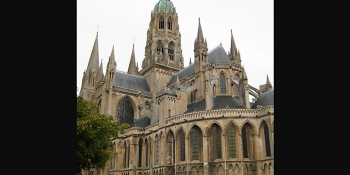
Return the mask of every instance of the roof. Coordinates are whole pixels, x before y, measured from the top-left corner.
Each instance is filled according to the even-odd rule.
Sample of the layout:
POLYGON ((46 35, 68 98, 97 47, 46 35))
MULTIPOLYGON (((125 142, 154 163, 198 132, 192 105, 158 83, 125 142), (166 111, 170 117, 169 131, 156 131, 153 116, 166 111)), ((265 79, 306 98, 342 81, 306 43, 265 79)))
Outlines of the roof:
POLYGON ((256 109, 259 104, 259 106, 274 105, 274 90, 272 90, 261 94, 257 100, 252 106, 251 108, 255 108, 256 109))
MULTIPOLYGON (((209 64, 214 63, 233 63, 229 58, 227 55, 226 51, 224 49, 221 45, 219 45, 216 47, 208 52, 208 60, 209 64)), ((167 84, 167 86, 168 86, 175 82, 176 80, 177 75, 179 78, 180 79, 184 77, 190 73, 194 71, 194 63, 184 68, 175 74, 174 74, 170 80, 167 84)))
POLYGON ((132 124, 131 123, 131 127, 144 127, 149 126, 151 121, 150 120, 148 116, 143 116, 138 119, 132 124))
POLYGON ((161 0, 155 5, 154 10, 155 13, 156 11, 159 15, 161 13, 165 13, 170 14, 168 13, 174 14, 174 8, 173 3, 169 0, 161 0))
POLYGON ((201 111, 205 110, 205 104, 206 106, 205 98, 201 100, 187 105, 187 111, 184 113, 188 113, 197 111, 201 111))
POLYGON ((150 89, 148 84, 144 76, 138 75, 128 74, 124 72, 118 71, 117 70, 115 74, 115 78, 114 85, 115 85, 131 89, 147 92, 150 92, 150 89))
POLYGON ((239 103, 239 99, 238 97, 226 96, 215 96, 217 97, 213 97, 213 108, 211 109, 218 109, 231 108, 229 109, 236 108, 242 108, 239 103))
POLYGON ((163 94, 165 94, 176 95, 168 88, 165 90, 164 90, 163 94))

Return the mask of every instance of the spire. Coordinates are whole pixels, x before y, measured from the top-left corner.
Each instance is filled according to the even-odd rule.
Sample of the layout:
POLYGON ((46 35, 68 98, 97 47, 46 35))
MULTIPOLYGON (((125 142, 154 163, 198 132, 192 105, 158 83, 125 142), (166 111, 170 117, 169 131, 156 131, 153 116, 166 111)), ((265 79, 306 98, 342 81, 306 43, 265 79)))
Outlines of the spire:
POLYGON ((128 72, 126 73, 131 74, 137 74, 137 68, 135 66, 135 60, 134 49, 134 45, 133 43, 133 47, 131 56, 129 64, 128 72))
POLYGON ((116 64, 114 54, 114 45, 113 45, 110 57, 109 56, 109 61, 107 67, 110 68, 114 68, 115 67, 116 69, 116 64))
POLYGON ((268 76, 267 74, 267 79, 266 84, 271 85, 270 81, 269 80, 268 76))
POLYGON ((201 41, 204 41, 203 33, 202 30, 200 20, 199 18, 198 32, 197 35, 197 40, 196 38, 197 42, 200 38, 201 41))
POLYGON ((87 69, 87 72, 92 72, 94 70, 98 71, 99 61, 98 44, 98 34, 97 32, 93 47, 90 58, 87 69))
POLYGON ((103 72, 102 59, 101 62, 98 72, 97 78, 97 82, 103 78, 103 72))
POLYGON ((233 36, 232 32, 232 28, 231 30, 231 46, 230 51, 231 49, 231 54, 235 55, 234 54, 238 51, 237 50, 233 36))

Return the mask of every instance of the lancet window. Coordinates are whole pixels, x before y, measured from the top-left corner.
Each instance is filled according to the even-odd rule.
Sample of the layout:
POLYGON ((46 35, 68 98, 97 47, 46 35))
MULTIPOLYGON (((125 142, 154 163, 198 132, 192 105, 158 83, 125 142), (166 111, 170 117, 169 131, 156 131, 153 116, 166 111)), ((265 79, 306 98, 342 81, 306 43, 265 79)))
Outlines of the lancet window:
POLYGON ((168 50, 169 57, 171 61, 174 61, 174 43, 172 42, 170 42, 168 50))
POLYGON ((159 21, 159 29, 164 29, 164 19, 161 17, 159 21))
POLYGON ((168 20, 168 29, 171 30, 172 30, 172 21, 170 17, 168 20))

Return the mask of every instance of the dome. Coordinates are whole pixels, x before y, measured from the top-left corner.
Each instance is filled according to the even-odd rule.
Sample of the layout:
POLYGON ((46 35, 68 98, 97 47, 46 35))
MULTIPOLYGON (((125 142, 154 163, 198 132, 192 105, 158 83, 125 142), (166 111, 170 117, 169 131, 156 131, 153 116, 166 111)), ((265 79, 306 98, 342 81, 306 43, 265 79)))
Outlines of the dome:
POLYGON ((170 14, 168 13, 174 14, 174 8, 173 3, 169 0, 159 0, 159 2, 155 5, 154 9, 154 13, 160 14, 161 13, 165 13, 170 14))

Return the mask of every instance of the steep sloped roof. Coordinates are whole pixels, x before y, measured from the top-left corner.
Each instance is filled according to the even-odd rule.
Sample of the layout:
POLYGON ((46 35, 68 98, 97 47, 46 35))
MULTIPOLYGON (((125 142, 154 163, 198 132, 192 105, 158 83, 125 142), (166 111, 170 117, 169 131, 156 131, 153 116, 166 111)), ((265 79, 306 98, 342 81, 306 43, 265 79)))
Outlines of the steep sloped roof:
POLYGON ((143 116, 141 117, 134 122, 131 126, 132 127, 144 127, 149 126, 151 121, 150 120, 148 116, 143 116))
POLYGON ((128 74, 124 72, 118 71, 117 70, 115 74, 115 78, 114 85, 137 90, 146 92, 150 92, 150 89, 148 84, 144 76, 138 75, 128 74))
POLYGON ((239 103, 239 99, 238 97, 226 96, 215 96, 217 97, 213 97, 213 108, 211 109, 218 109, 231 108, 229 109, 236 108, 242 108, 239 103))
POLYGON ((274 105, 274 90, 272 90, 261 94, 257 100, 252 106, 251 108, 255 108, 256 110, 257 106, 257 105, 262 106, 270 105, 274 105))
MULTIPOLYGON (((209 64, 214 63, 232 63, 232 62, 227 55, 226 50, 225 52, 224 48, 220 45, 208 52, 208 60, 209 64)), ((176 79, 177 75, 179 79, 183 78, 184 77, 190 73, 194 71, 194 63, 184 68, 175 74, 174 74, 170 80, 167 84, 167 86, 168 86, 176 81, 176 79)))

